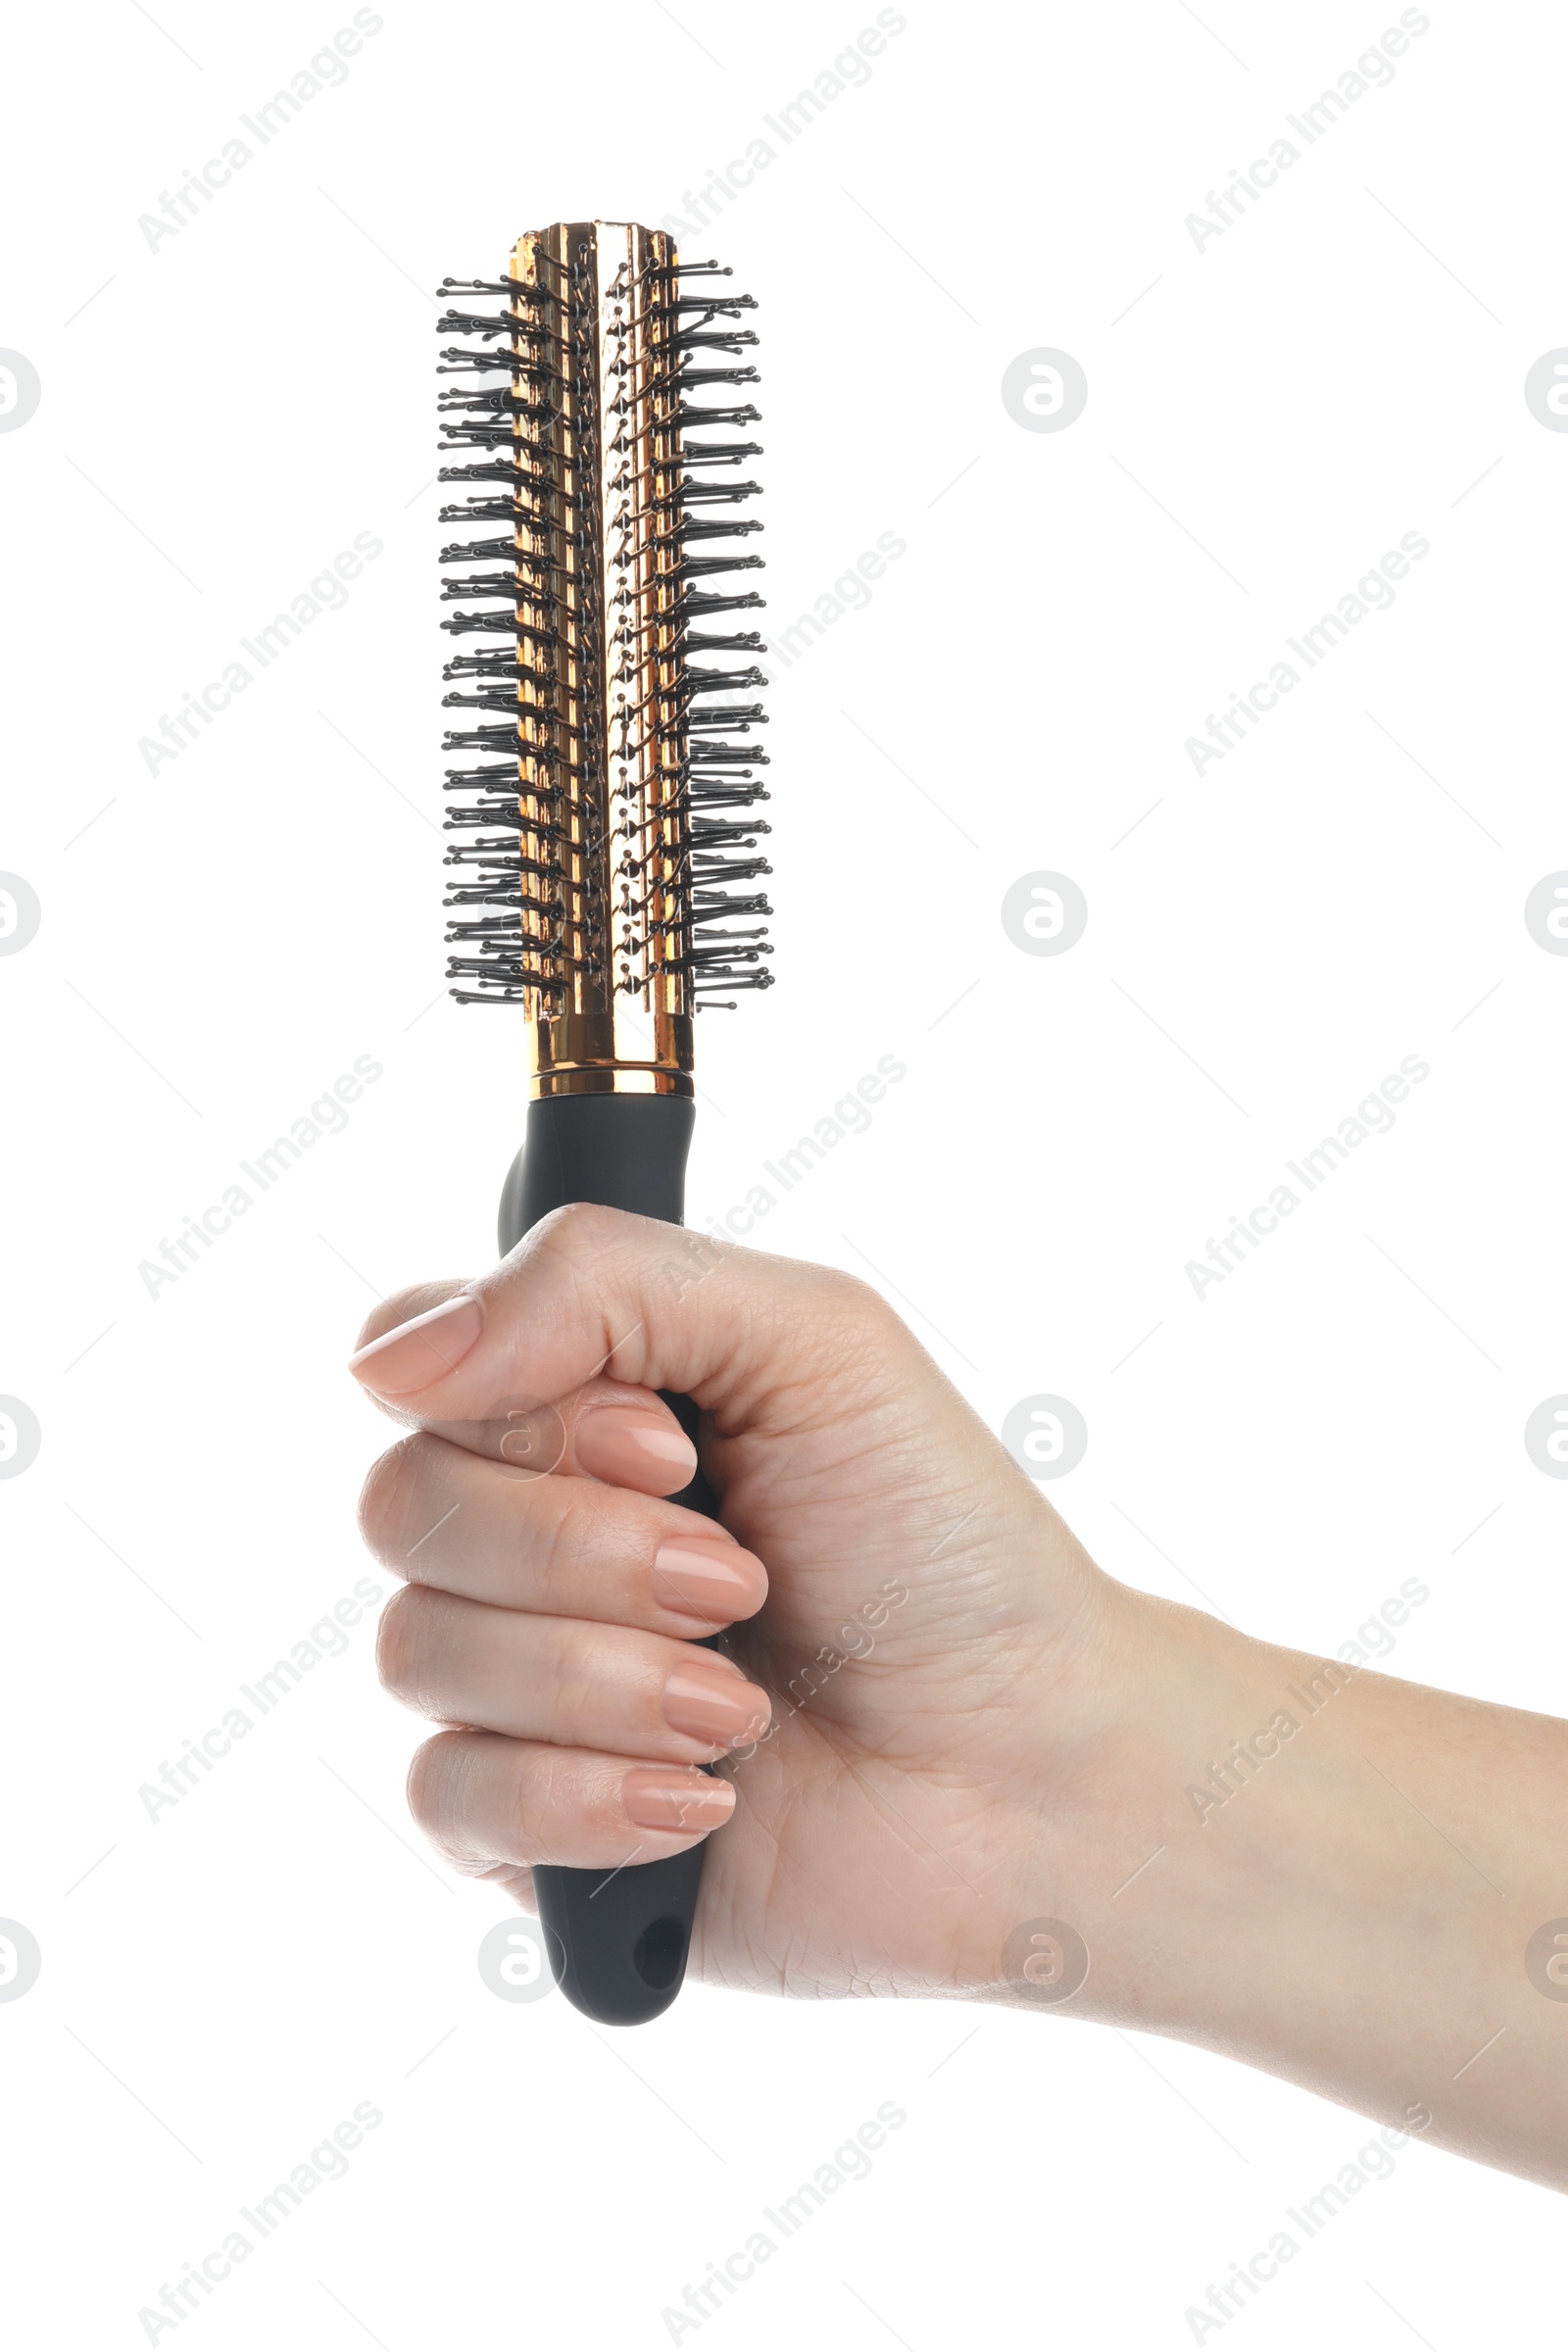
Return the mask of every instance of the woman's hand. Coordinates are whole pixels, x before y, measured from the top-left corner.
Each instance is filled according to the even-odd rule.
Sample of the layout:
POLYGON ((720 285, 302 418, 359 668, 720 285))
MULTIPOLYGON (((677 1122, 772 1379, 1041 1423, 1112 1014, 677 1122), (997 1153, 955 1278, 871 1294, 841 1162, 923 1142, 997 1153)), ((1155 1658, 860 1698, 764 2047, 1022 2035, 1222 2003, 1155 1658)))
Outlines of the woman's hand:
POLYGON ((1098 2016, 1207 2043, 1491 2161, 1568 2186, 1568 2007, 1542 1995, 1525 1963, 1528 1935, 1568 1906, 1568 1728, 1273 1647, 1106 1578, 879 1297, 857 1280, 607 1209, 558 1210, 484 1277, 405 1292, 371 1316, 352 1368, 387 1412, 413 1429, 369 1473, 361 1513, 368 1546, 405 1583, 381 1620, 380 1671, 395 1693, 446 1727, 416 1752, 409 1786, 413 1812, 454 1866, 530 1900, 533 1863, 613 1868, 673 1853, 717 1830, 705 1867, 690 1967, 709 1982, 786 1993, 976 1995, 1098 2016), (658 1390, 692 1396, 721 1526, 663 1498, 688 1484, 694 1454, 658 1390), (724 1656, 693 1643, 722 1627, 724 1656))
POLYGON ((386 1407, 418 1427, 371 1470, 361 1514, 370 1549, 407 1584, 384 1615, 379 1658, 390 1689, 451 1728, 418 1751, 410 1786, 414 1812, 454 1865, 530 1897, 528 1866, 539 1861, 609 1867, 675 1852, 724 1822, 706 1867, 692 1968, 710 1980, 772 1990, 965 1992, 998 1981, 1000 1949, 1036 1876, 1041 1786, 1071 1786, 1103 1702, 1116 1593, 893 1313, 858 1281, 601 1209, 555 1214, 484 1279, 403 1294, 372 1317, 355 1371, 386 1407), (722 1527, 661 1498, 688 1483, 694 1456, 658 1389, 692 1395, 722 1527), (727 1657, 691 1645, 725 1625, 727 1657), (695 1767, 727 1754, 722 1779, 695 1767))

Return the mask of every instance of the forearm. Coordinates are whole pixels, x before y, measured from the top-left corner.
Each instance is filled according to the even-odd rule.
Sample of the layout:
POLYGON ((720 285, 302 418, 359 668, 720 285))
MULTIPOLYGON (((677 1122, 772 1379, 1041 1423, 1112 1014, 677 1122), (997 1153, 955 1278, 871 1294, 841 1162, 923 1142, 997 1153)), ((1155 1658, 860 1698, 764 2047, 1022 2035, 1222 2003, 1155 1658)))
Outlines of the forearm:
MULTIPOLYGON (((1222 2051, 1478 2159, 1568 2188, 1568 1987, 1547 1975, 1551 1921, 1568 1921, 1568 1725, 1255 1642, 1194 1613, 1126 1595, 1142 1625, 1143 1671, 1100 1800, 1086 1798, 1069 1840, 1092 1966, 1081 2007, 1222 2051)), ((1568 1979, 1568 1924, 1557 1969, 1568 1979)))

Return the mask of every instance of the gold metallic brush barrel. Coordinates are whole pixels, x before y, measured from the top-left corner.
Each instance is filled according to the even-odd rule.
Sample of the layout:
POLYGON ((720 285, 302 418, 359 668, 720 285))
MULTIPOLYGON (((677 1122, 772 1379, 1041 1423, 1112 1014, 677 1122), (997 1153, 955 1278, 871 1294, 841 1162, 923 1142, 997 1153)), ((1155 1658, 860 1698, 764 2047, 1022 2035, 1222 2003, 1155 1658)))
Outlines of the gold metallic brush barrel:
POLYGON ((519 680, 520 732, 551 756, 521 752, 520 774, 524 856, 557 864, 566 906, 561 935, 550 939, 538 914, 524 921, 525 958, 564 983, 561 994, 535 997, 528 1027, 530 1094, 692 1093, 692 1011, 683 924, 681 773, 685 744, 679 690, 679 387, 675 379, 675 252, 668 236, 631 224, 588 221, 524 234, 512 255, 511 277, 532 297, 516 307, 520 321, 557 341, 563 367, 555 419, 515 418, 522 474, 534 486, 541 528, 527 532, 527 553, 546 548, 553 598, 536 600, 537 568, 519 569, 517 618, 524 668, 555 679, 554 692, 525 673, 519 680), (536 714, 547 698, 558 705, 545 726, 536 714))
POLYGON ((447 749, 508 755, 508 763, 447 770, 449 848, 452 975, 459 1002, 519 1004, 528 1014, 530 1093, 536 1102, 566 1095, 691 1095, 693 1013, 724 991, 767 986, 765 928, 728 929, 736 918, 769 914, 767 898, 730 890, 771 871, 759 850, 765 754, 720 737, 766 724, 760 704, 709 700, 766 683, 760 668, 693 663, 692 653, 752 657, 763 647, 756 632, 712 633, 707 622, 762 604, 758 594, 705 586, 714 576, 762 566, 745 545, 763 526, 739 511, 759 486, 732 476, 757 442, 693 438, 693 428, 752 423, 751 297, 701 283, 730 276, 713 262, 680 264, 668 236, 633 223, 561 222, 519 238, 504 280, 445 281, 451 295, 502 296, 501 311, 448 310, 438 331, 467 339, 442 352, 442 375, 479 378, 441 393, 448 453, 492 452, 480 462, 441 467, 441 480, 484 485, 442 520, 509 525, 509 533, 446 546, 442 565, 487 561, 502 566, 447 581, 442 596, 508 608, 458 612, 443 627, 480 645, 448 661, 446 706, 498 713, 504 722, 449 729, 447 749), (718 388, 726 406, 692 402, 693 388, 718 388))

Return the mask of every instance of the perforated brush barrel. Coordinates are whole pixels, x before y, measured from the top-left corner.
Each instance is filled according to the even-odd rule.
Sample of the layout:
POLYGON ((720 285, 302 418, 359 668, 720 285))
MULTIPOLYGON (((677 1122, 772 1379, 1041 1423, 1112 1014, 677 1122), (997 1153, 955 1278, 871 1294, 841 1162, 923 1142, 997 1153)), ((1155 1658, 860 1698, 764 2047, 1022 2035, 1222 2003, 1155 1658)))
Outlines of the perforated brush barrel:
POLYGON ((690 1092, 694 1011, 768 984, 760 817, 765 756, 741 740, 766 721, 758 701, 760 636, 726 623, 764 600, 731 576, 762 567, 748 544, 762 525, 744 511, 759 485, 732 477, 760 445, 739 435, 760 416, 740 389, 756 383, 752 297, 728 293, 715 264, 680 264, 668 236, 628 223, 562 223, 519 239, 506 281, 445 281, 447 295, 502 297, 499 312, 449 309, 440 322, 443 373, 482 379, 441 393, 446 450, 494 453, 441 468, 442 481, 482 485, 442 520, 506 528, 445 547, 444 565, 484 565, 446 580, 442 597, 465 606, 442 624, 456 639, 479 641, 448 662, 446 707, 491 714, 448 731, 447 750, 491 758, 447 773, 453 994, 466 1003, 520 1003, 528 1008, 533 1093, 690 1092))

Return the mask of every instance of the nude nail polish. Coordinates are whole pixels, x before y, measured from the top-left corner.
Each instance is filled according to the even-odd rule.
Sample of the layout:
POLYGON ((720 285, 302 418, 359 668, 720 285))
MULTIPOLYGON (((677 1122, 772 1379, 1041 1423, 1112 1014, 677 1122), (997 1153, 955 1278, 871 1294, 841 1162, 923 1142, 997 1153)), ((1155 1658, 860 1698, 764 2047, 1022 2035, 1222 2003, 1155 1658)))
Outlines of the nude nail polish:
POLYGON ((576 1463, 592 1477, 661 1494, 671 1494, 689 1483, 697 1467, 696 1450, 684 1434, 670 1423, 639 1407, 604 1406, 587 1411, 575 1430, 576 1463))
POLYGON ((645 1830, 701 1835, 718 1827, 731 1816, 736 1801, 734 1788, 726 1782, 692 1771, 640 1766, 627 1772, 623 1781, 623 1804, 628 1818, 634 1825, 645 1830))
POLYGON ((677 1665, 665 1684, 662 1699, 663 1714, 673 1730, 719 1747, 737 1746, 760 1738, 770 1712, 767 1694, 748 1683, 737 1670, 707 1655, 695 1655, 677 1665))
POLYGON ((419 1391, 445 1377, 470 1350, 483 1329, 484 1311, 477 1298, 462 1294, 389 1331, 355 1353, 349 1360, 349 1370, 366 1386, 384 1396, 395 1396, 419 1391))
POLYGON ((715 1538, 674 1538, 661 1544, 653 1563, 652 1588, 660 1606, 702 1624, 718 1627, 752 1616, 760 1606, 767 1590, 766 1571, 754 1553, 715 1538))

